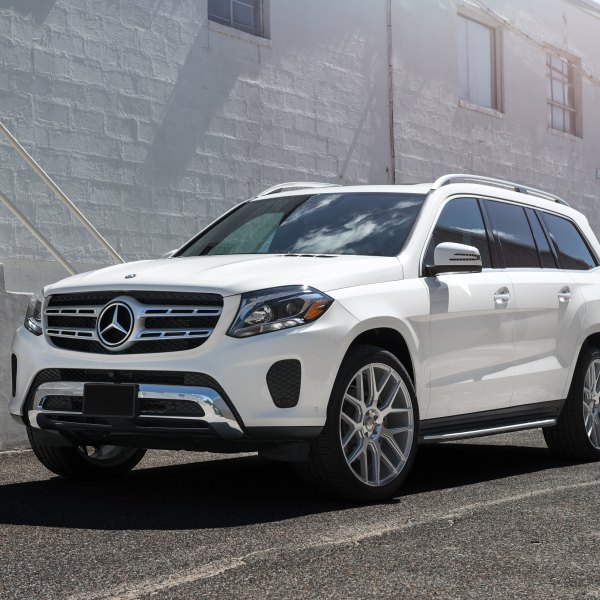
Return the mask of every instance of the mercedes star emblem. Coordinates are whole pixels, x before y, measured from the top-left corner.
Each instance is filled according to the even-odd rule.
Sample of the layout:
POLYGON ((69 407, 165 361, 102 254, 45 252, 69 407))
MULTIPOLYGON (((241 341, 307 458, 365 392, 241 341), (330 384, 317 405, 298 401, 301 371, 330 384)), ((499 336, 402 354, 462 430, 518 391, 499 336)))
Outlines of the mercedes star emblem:
POLYGON ((133 331, 134 321, 133 312, 127 304, 117 301, 106 305, 100 314, 97 324, 97 331, 98 337, 101 343, 108 348, 114 348, 125 343, 133 331))

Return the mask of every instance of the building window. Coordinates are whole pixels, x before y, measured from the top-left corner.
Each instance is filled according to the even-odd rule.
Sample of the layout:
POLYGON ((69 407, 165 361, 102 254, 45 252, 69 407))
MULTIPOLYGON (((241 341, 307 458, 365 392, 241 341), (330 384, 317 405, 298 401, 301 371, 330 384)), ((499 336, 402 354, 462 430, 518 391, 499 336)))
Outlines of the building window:
POLYGON ((546 65, 547 81, 547 100, 548 126, 553 129, 577 136, 577 119, 575 77, 573 64, 561 56, 548 52, 546 65))
POLYGON ((254 35, 264 37, 265 33, 264 26, 264 0, 208 0, 208 16, 210 20, 223 24, 254 35))
POLYGON ((458 14, 458 56, 459 78, 459 99, 479 106, 496 110, 500 110, 499 92, 498 43, 498 34, 496 28, 486 25, 458 14))

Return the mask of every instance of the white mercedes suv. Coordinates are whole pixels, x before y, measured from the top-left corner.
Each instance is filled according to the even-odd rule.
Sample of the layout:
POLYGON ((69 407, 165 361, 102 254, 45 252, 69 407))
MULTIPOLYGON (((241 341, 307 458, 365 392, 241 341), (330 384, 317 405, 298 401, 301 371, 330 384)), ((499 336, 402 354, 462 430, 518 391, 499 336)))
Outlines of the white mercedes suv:
POLYGON ((395 493, 409 472, 419 444, 541 427, 550 450, 568 459, 600 459, 600 247, 584 216, 553 195, 509 182, 469 175, 446 175, 433 184, 345 187, 310 184, 279 186, 236 206, 167 258, 125 264, 77 275, 46 287, 43 296, 33 300, 13 343, 11 413, 26 426, 33 450, 44 465, 58 475, 75 478, 112 477, 133 469, 148 448, 230 452, 257 451, 267 457, 291 462, 325 494, 360 501, 374 501, 395 493))

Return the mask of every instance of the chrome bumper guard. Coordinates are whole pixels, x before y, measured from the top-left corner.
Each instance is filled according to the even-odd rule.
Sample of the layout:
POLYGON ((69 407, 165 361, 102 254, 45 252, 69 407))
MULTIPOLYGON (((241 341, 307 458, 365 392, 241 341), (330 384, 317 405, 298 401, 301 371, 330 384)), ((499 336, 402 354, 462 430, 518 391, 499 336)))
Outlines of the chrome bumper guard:
MULTIPOLYGON (((190 421, 190 426, 199 421, 208 424, 222 439, 233 439, 242 437, 243 432, 231 410, 223 398, 213 389, 206 387, 200 387, 148 384, 139 384, 139 398, 144 399, 158 399, 162 400, 194 402, 204 410, 204 416, 177 416, 161 415, 161 419, 167 420, 190 421)), ((60 417, 62 415, 72 417, 83 416, 82 412, 70 411, 44 410, 43 404, 46 399, 53 396, 71 396, 82 397, 84 392, 84 382, 48 382, 40 385, 35 393, 32 409, 28 413, 30 425, 35 428, 41 429, 37 419, 41 415, 60 417)), ((135 419, 152 419, 157 420, 155 416, 142 414, 135 419)))

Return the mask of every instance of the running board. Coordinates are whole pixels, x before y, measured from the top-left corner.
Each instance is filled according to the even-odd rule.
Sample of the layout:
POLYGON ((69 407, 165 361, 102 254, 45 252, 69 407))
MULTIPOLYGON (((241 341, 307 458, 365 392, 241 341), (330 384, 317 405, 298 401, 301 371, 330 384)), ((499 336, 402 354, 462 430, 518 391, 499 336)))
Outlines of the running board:
POLYGON ((461 439, 479 437, 521 430, 553 426, 558 422, 555 418, 503 425, 493 426, 485 428, 469 429, 458 431, 442 433, 438 433, 424 434, 421 438, 422 443, 433 442, 437 442, 461 439))

